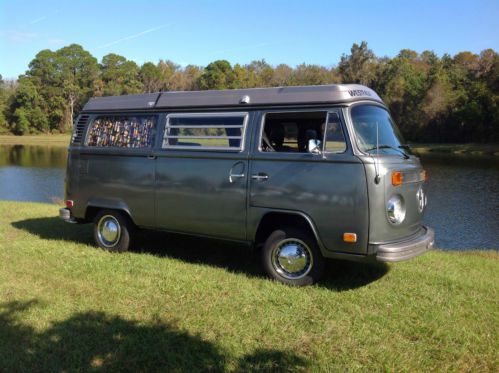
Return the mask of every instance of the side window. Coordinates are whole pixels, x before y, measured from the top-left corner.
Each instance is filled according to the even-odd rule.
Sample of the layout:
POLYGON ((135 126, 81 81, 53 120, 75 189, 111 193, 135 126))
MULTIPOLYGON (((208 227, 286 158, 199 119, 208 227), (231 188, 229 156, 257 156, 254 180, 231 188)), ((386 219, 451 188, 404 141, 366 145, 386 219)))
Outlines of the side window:
POLYGON ((90 126, 87 136, 86 145, 92 147, 108 147, 131 148, 149 148, 153 145, 155 136, 157 119, 156 116, 139 115, 135 116, 100 116, 95 119, 90 126))
POLYGON ((325 151, 332 153, 342 153, 346 151, 346 143, 345 138, 342 127, 340 118, 338 112, 330 112, 328 116, 328 120, 326 132, 326 142, 325 151))
POLYGON ((295 153, 308 152, 309 140, 316 140, 322 143, 324 136, 324 131, 327 115, 326 111, 309 112, 290 112, 268 113, 265 114, 261 137, 260 150, 264 152, 290 152, 295 153))
POLYGON ((168 115, 162 147, 164 148, 198 150, 233 150, 238 151, 242 150, 243 142, 243 137, 247 115, 247 113, 221 113, 219 114, 174 114, 168 115))

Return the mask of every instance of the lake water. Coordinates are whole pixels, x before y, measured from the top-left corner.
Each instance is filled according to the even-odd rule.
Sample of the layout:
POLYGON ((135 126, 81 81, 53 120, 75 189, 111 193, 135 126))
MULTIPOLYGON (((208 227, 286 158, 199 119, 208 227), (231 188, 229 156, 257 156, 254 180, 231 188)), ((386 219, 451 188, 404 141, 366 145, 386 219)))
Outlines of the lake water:
MULTIPOLYGON (((436 246, 445 249, 499 249, 499 157, 442 155, 424 155, 422 161, 430 176, 430 180, 427 186, 429 204, 425 214, 424 223, 436 229, 436 246)), ((0 145, 0 199, 45 202, 57 202, 63 198, 64 188, 64 180, 67 152, 65 147, 5 145, 0 145)))

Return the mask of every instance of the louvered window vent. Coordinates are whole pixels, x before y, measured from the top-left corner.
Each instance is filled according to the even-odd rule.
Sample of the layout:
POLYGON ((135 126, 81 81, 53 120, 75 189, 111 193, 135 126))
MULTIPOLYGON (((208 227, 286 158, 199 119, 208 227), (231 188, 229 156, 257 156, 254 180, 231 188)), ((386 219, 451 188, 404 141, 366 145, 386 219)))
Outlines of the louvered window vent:
POLYGON ((85 127, 87 123, 89 116, 87 115, 81 115, 78 119, 78 120, 75 127, 74 126, 74 130, 72 138, 72 144, 81 144, 83 138, 85 127))

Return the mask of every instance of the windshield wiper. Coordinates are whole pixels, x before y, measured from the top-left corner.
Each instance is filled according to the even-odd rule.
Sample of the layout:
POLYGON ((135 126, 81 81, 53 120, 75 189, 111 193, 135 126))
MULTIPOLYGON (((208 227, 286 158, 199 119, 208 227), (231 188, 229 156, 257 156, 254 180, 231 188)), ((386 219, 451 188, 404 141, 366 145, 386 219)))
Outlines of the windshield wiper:
POLYGON ((366 152, 367 152, 378 149, 391 149, 396 151, 401 154, 404 158, 405 159, 409 159, 410 157, 406 153, 399 149, 400 148, 405 148, 406 146, 407 145, 403 145, 396 147, 398 148, 388 145, 384 144, 382 145, 377 146, 367 149, 366 152))

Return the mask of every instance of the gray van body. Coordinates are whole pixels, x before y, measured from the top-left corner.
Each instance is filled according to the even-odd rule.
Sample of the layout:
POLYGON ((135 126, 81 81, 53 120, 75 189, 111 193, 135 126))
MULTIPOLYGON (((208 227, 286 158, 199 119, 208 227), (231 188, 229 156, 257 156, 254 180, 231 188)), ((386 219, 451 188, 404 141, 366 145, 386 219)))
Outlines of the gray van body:
POLYGON ((93 98, 85 106, 76 121, 73 138, 69 150, 65 191, 67 200, 73 201, 72 207, 61 210, 61 217, 67 221, 90 222, 100 208, 124 211, 138 227, 260 244, 265 238, 267 226, 280 220, 307 226, 314 234, 323 257, 359 260, 374 258, 383 261, 400 261, 420 254, 433 247, 434 231, 422 225, 421 196, 417 194, 424 182, 419 177, 423 168, 415 155, 385 154, 373 155, 362 152, 357 145, 350 110, 357 105, 369 104, 386 108, 384 103, 374 91, 364 86, 347 84, 317 86, 186 92, 170 92, 112 97, 93 98), (338 113, 346 139, 346 151, 340 154, 323 152, 319 154, 263 152, 260 147, 264 118, 269 112, 321 111, 338 113), (174 115, 195 115, 206 114, 243 113, 245 120, 241 151, 189 149, 169 149, 162 146, 167 117, 174 115), (88 127, 98 115, 117 115, 122 114, 157 114, 156 136, 152 147, 136 149, 86 146, 88 127), (406 216, 402 223, 395 226, 387 219, 387 202, 392 194, 402 195, 405 202, 406 216), (391 174, 394 170, 403 172, 408 182, 398 186, 392 185, 391 174), (356 242, 345 242, 344 235, 347 231, 356 234, 356 242))

